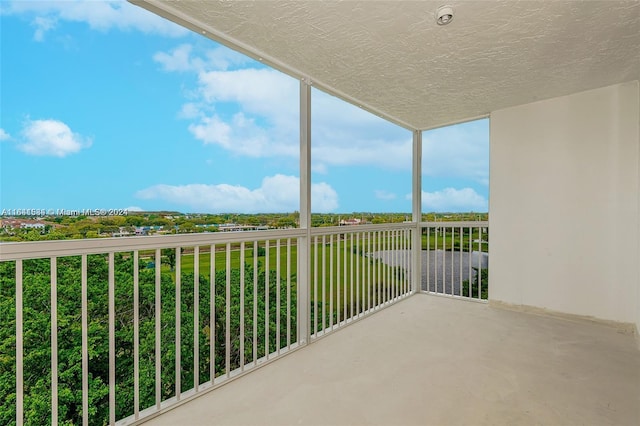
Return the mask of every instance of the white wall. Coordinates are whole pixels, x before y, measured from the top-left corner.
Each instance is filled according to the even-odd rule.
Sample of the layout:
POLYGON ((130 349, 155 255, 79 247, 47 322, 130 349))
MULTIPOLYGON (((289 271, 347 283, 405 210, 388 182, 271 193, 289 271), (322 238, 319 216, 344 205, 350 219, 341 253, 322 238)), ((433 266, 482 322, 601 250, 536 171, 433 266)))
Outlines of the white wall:
POLYGON ((496 111, 491 114, 490 173, 490 300, 512 304, 538 307, 562 312, 636 324, 640 330, 640 192, 640 101, 638 81, 626 83, 496 111))

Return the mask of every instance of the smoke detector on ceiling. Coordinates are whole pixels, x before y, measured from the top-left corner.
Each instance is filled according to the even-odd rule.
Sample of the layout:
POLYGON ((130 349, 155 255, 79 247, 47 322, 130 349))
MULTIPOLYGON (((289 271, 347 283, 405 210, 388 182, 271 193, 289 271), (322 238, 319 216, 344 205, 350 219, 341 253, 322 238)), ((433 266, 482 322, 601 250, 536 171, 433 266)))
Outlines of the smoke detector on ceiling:
POLYGON ((436 12, 436 21, 438 25, 446 25, 450 23, 453 19, 454 14, 452 6, 445 5, 439 7, 436 12))

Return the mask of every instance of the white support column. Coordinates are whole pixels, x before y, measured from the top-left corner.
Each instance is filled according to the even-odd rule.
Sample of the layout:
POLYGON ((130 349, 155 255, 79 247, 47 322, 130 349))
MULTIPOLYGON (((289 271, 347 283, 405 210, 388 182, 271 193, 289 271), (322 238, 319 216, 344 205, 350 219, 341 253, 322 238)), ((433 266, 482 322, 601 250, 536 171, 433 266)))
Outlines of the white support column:
POLYGON ((310 234, 311 218, 311 102, 311 82, 303 78, 300 83, 300 198, 299 227, 306 230, 306 235, 300 239, 298 251, 298 310, 297 314, 298 334, 298 341, 300 345, 306 345, 310 338, 309 326, 310 288, 310 266, 311 258, 310 254, 311 238, 310 234))
POLYGON ((415 224, 415 227, 412 240, 412 256, 411 263, 413 294, 417 293, 421 291, 422 270, 421 237, 422 205, 422 132, 418 130, 413 130, 412 168, 412 220, 415 224))

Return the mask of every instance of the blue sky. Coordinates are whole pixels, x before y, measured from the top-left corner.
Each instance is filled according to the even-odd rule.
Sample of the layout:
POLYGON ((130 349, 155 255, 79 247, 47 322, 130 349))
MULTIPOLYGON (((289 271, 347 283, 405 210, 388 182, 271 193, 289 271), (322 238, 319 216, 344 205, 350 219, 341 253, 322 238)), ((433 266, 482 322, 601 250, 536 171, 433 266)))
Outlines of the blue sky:
MULTIPOLYGON (((64 209, 129 208, 133 210, 175 210, 185 212, 286 212, 298 210, 299 147, 298 81, 123 1, 1 1, 0 6, 0 209, 64 209)), ((317 212, 409 212, 411 208, 411 133, 314 88, 312 96, 312 211, 317 212)), ((488 119, 425 132, 423 136, 423 211, 488 211, 488 119)))

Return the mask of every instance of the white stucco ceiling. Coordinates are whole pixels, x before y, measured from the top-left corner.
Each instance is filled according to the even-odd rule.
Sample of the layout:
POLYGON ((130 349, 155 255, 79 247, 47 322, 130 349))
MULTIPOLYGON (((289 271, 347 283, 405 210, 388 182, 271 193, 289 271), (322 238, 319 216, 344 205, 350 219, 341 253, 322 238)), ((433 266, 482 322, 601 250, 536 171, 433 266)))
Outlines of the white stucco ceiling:
POLYGON ((409 128, 427 129, 486 115, 495 110, 626 81, 640 79, 640 1, 500 1, 289 1, 131 0, 137 4, 263 61, 297 78, 308 78, 317 86, 409 128), (434 18, 435 10, 442 4, 452 5, 456 15, 449 25, 437 26, 434 18))

